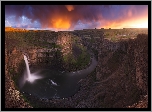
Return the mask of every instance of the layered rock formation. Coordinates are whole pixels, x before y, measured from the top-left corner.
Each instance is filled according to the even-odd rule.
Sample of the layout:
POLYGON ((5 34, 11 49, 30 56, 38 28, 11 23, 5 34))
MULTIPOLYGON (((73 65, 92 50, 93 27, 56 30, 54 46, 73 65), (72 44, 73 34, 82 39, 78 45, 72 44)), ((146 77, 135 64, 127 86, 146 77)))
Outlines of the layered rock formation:
POLYGON ((97 72, 96 77, 102 87, 101 88, 105 90, 104 94, 101 94, 97 96, 99 97, 104 95, 104 97, 102 100, 102 104, 106 107, 114 107, 112 108, 119 107, 124 107, 127 105, 131 105, 139 100, 143 95, 147 95, 148 93, 148 42, 148 36, 143 34, 144 35, 138 35, 136 39, 132 39, 115 43, 116 45, 114 46, 109 44, 109 47, 107 43, 104 47, 104 44, 105 41, 104 40, 102 45, 101 43, 101 48, 102 50, 98 56, 99 61, 98 62, 97 72), (117 50, 115 46, 118 46, 117 50), (114 48, 110 47, 113 46, 114 48))
MULTIPOLYGON (((117 42, 112 42, 102 37, 103 34, 102 31, 97 32, 94 30, 87 31, 85 29, 83 32, 75 31, 76 35, 82 38, 79 40, 75 40, 79 43, 83 42, 88 48, 90 47, 98 51, 98 64, 96 69, 93 73, 88 75, 85 79, 83 79, 79 82, 81 85, 80 90, 75 95, 68 98, 62 99, 38 99, 33 96, 26 95, 28 100, 22 97, 20 92, 16 89, 14 81, 12 80, 15 75, 21 72, 24 67, 24 62, 22 54, 24 52, 28 53, 30 63, 33 64, 39 62, 47 61, 46 57, 53 60, 59 56, 55 51, 61 50, 65 56, 66 52, 73 53, 75 57, 80 53, 81 55, 81 50, 76 47, 77 46, 69 42, 72 40, 71 35, 73 34, 66 32, 62 33, 57 36, 56 32, 43 32, 46 38, 44 40, 42 35, 38 35, 43 33, 39 32, 34 33, 35 41, 37 36, 39 36, 38 41, 48 41, 47 46, 49 46, 56 42, 65 49, 59 49, 43 48, 44 43, 41 43, 43 45, 40 47, 32 47, 26 50, 19 47, 14 47, 14 44, 12 48, 8 48, 9 42, 6 42, 7 45, 5 51, 5 107, 10 108, 14 107, 15 108, 31 108, 30 104, 26 102, 31 101, 29 102, 36 107, 52 107, 60 108, 58 107, 67 108, 128 108, 146 108, 148 104, 148 42, 148 36, 143 34, 134 39, 124 39, 117 42), (59 37, 51 39, 50 36, 52 35, 59 37), (93 35, 100 38, 93 39, 93 35), (99 33, 98 36, 94 34, 99 33), (91 32, 90 36, 87 35, 91 32), (74 51, 78 51, 75 54, 74 51), (94 43, 99 42, 96 44, 94 43), (43 58, 44 60, 40 59, 43 58), (66 36, 69 35, 69 37, 66 36)), ((14 39, 11 40, 15 43, 14 39)), ((38 45, 39 43, 34 43, 38 45)))
POLYGON ((26 102, 22 95, 16 88, 17 87, 15 82, 14 80, 16 79, 12 80, 12 79, 17 76, 18 76, 20 72, 21 74, 22 68, 20 68, 21 64, 21 62, 23 59, 22 53, 17 49, 15 47, 14 49, 10 55, 7 54, 7 49, 5 49, 5 108, 32 108, 32 106, 30 106, 30 104, 26 102))

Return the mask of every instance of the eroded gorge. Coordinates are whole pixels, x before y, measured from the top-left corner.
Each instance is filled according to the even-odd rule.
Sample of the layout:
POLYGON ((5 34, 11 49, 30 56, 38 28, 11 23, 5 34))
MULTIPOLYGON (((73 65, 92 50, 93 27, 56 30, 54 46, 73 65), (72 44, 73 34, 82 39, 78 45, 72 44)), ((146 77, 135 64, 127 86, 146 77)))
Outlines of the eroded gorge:
MULTIPOLYGON (((146 108, 148 105, 148 35, 144 33, 140 33, 132 38, 120 38, 115 41, 106 38, 106 35, 109 30, 102 29, 98 29, 67 31, 62 31, 58 32, 50 31, 26 30, 18 29, 5 29, 5 98, 5 108, 37 108, 41 107, 46 108, 139 108, 146 108), (38 96, 34 94, 26 92, 21 90, 19 86, 19 81, 25 71, 26 66, 24 60, 23 53, 28 57, 29 66, 32 73, 42 69, 46 69, 40 73, 43 74, 53 74, 53 78, 51 79, 59 85, 65 85, 60 87, 54 87, 55 89, 59 88, 58 96, 52 97, 56 94, 53 92, 51 97, 38 96), (74 91, 70 95, 68 91, 74 91), (54 77, 57 79, 53 79, 54 77), (65 94, 62 96, 61 94, 65 94), (69 87, 68 89, 67 84, 69 87)), ((141 29, 139 32, 145 31, 145 29, 141 29)), ((44 86, 48 89, 46 85, 41 85, 42 87, 44 86)), ((50 80, 46 78, 45 82, 50 80)), ((41 92, 45 91, 42 88, 41 92)), ((52 90, 54 89, 50 89, 50 94, 52 90)), ((121 29, 123 31, 127 29, 121 29)), ((34 92, 34 87, 32 88, 34 92)), ((35 93, 37 92, 35 88, 35 93)))

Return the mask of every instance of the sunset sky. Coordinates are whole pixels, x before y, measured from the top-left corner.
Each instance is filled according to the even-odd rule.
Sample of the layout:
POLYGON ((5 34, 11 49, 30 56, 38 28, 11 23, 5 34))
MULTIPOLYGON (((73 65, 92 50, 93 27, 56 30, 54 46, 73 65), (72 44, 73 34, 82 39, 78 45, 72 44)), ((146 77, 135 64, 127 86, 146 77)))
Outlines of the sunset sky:
POLYGON ((148 5, 6 5, 5 8, 5 26, 19 27, 22 28, 36 28, 45 29, 58 30, 56 31, 63 30, 74 30, 91 29, 98 28, 96 29, 105 28, 148 28, 148 5))

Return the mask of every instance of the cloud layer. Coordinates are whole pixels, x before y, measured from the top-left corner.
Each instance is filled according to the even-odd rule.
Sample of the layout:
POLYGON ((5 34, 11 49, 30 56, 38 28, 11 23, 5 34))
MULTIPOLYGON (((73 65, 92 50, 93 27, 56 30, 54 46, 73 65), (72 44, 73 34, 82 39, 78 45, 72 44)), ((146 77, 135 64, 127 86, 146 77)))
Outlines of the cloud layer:
POLYGON ((103 27, 106 28, 110 27, 112 28, 133 27, 140 27, 139 24, 141 24, 141 27, 148 27, 148 6, 144 5, 39 5, 18 5, 14 6, 12 5, 9 5, 5 6, 5 24, 6 26, 27 27, 51 28, 61 30, 59 29, 72 30, 76 29, 95 28, 99 28, 103 27))

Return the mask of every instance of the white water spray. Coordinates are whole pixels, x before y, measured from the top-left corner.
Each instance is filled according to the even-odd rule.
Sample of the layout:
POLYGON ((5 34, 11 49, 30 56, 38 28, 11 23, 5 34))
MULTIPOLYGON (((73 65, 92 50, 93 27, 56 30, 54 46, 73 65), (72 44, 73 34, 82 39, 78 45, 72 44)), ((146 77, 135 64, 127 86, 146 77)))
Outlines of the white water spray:
POLYGON ((52 80, 50 80, 52 84, 53 85, 58 86, 57 83, 56 83, 52 80))
POLYGON ((27 74, 28 79, 31 75, 28 62, 27 58, 24 54, 25 65, 26 63, 27 74))
POLYGON ((26 65, 27 72, 27 76, 25 80, 30 81, 28 82, 32 83, 37 79, 43 78, 39 76, 36 76, 36 73, 32 73, 31 75, 30 71, 28 61, 26 56, 24 54, 24 58, 26 65))

